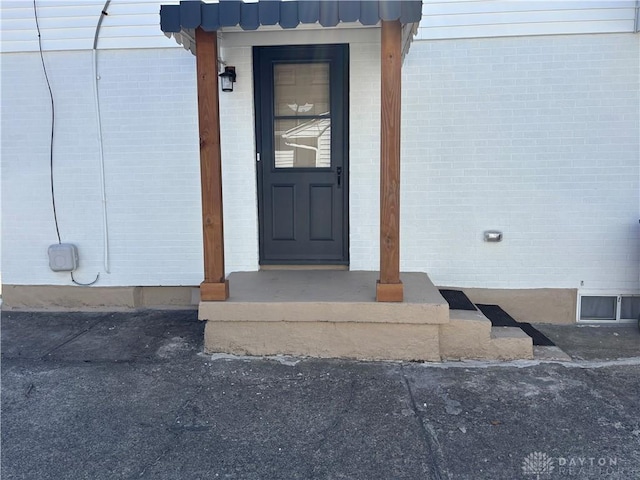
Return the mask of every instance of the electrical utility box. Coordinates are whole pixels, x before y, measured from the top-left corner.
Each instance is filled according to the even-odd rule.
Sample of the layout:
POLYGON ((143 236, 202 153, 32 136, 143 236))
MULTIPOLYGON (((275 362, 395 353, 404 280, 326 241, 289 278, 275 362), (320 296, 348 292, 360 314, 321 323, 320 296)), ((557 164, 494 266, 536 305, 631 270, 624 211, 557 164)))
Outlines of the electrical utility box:
POLYGON ((59 272, 71 272, 77 269, 79 263, 79 259, 77 247, 72 244, 55 244, 48 247, 49 265, 52 271, 59 272))

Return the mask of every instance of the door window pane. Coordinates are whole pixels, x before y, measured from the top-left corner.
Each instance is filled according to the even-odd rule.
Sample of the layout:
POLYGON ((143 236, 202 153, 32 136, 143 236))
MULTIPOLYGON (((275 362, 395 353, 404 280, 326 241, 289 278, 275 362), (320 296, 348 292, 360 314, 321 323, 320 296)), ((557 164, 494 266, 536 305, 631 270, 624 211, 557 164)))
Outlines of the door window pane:
POLYGON ((331 146, 330 117, 319 117, 314 119, 298 119, 275 120, 274 126, 275 168, 326 168, 331 166, 331 146))
POLYGON ((617 297, 597 296, 582 296, 581 299, 580 320, 616 320, 616 315, 617 297))
POLYGON ((640 315, 640 297, 636 296, 623 296, 621 300, 621 309, 620 318, 625 320, 632 319, 638 319, 640 315))
POLYGON ((329 63, 299 63, 297 64, 274 64, 274 103, 276 116, 325 115, 329 114, 329 63))

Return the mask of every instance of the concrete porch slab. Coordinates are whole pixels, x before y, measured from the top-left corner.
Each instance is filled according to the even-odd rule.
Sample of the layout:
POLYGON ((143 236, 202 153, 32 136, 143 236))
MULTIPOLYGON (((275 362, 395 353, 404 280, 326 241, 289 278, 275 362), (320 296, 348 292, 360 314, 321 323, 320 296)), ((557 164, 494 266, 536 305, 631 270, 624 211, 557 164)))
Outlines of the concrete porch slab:
POLYGON ((430 361, 472 359, 533 359, 532 340, 519 328, 498 329, 479 311, 449 311, 449 305, 425 273, 405 273, 400 275, 404 286, 404 303, 375 302, 377 272, 314 270, 267 271, 234 273, 229 276, 230 298, 225 302, 200 301, 199 320, 205 320, 205 351, 209 353, 220 352, 244 355, 293 355, 374 360, 415 360, 430 361))
POLYGON ((235 272, 229 276, 230 296, 226 302, 200 302, 199 319, 220 322, 325 322, 419 324, 446 324, 449 320, 449 306, 425 273, 402 273, 401 278, 404 285, 405 302, 399 303, 381 303, 375 301, 375 289, 378 273, 363 271, 329 271, 317 270, 309 271, 284 270, 282 271, 235 272))
POLYGON ((439 327, 449 322, 449 306, 425 273, 406 273, 401 275, 406 299, 403 303, 384 303, 375 301, 377 272, 316 270, 310 271, 284 270, 234 273, 229 276, 230 296, 226 302, 200 302, 199 319, 206 320, 205 335, 205 351, 255 355, 272 355, 279 354, 375 360, 440 360, 439 327))

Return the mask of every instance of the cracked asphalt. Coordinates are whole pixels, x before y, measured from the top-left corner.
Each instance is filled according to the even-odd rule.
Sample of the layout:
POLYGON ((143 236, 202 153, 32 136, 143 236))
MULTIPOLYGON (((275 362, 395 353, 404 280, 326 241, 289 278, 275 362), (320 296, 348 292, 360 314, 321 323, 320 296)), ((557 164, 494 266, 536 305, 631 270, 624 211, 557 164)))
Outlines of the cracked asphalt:
MULTIPOLYGON (((640 358, 634 355, 633 329, 623 332, 631 356, 617 360, 593 358, 594 354, 575 355, 576 362, 562 363, 519 362, 499 363, 460 362, 432 364, 303 359, 285 357, 253 358, 202 355, 203 324, 197 321, 195 311, 146 311, 122 313, 2 313, 1 472, 3 479, 475 479, 640 479, 640 358)), ((583 331, 579 348, 588 349, 589 331, 583 331)))

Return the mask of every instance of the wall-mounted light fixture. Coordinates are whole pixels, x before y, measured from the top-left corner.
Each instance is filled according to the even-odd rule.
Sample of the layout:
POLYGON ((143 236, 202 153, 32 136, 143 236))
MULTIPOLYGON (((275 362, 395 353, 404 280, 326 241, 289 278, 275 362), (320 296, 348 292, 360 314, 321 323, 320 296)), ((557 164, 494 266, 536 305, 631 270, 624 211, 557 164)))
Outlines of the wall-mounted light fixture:
POLYGON ((487 242, 501 242, 503 238, 503 233, 500 231, 490 230, 484 232, 484 241, 487 242))
POLYGON ((233 92, 233 85, 236 81, 236 71, 234 66, 226 66, 224 72, 219 74, 221 81, 221 88, 223 92, 233 92))

